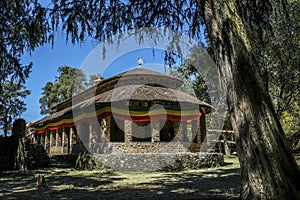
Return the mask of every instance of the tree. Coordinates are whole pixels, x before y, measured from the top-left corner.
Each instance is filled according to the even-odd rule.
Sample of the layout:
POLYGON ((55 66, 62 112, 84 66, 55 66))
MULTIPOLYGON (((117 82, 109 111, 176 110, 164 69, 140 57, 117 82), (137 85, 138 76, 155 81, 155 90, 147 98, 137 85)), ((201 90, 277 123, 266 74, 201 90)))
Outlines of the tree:
POLYGON ((100 83, 103 79, 104 81, 104 77, 100 74, 93 74, 89 76, 89 80, 87 81, 85 85, 87 86, 85 87, 90 87, 96 85, 94 84, 100 83))
POLYGON ((270 35, 270 36, 266 38, 264 42, 255 42, 254 49, 255 55, 258 59, 260 66, 262 66, 261 71, 266 87, 270 94, 274 105, 275 111, 282 124, 286 134, 291 134, 296 132, 299 126, 299 122, 300 104, 299 106, 300 98, 300 76, 299 72, 300 44, 300 24, 298 17, 300 10, 300 1, 288 1, 287 8, 288 11, 286 19, 281 17, 276 18, 276 13, 272 13, 272 32, 266 33, 270 35))
POLYGON ((85 89, 86 76, 82 70, 77 68, 74 68, 66 66, 58 67, 58 71, 60 74, 56 79, 54 86, 54 91, 56 91, 58 101, 63 101, 67 99, 72 97, 72 95, 77 94, 81 92, 85 89))
POLYGON ((50 114, 51 112, 51 105, 57 104, 59 102, 56 95, 53 85, 55 85, 51 82, 47 82, 45 86, 41 89, 43 90, 42 94, 43 96, 39 99, 40 107, 40 113, 43 115, 50 114))
POLYGON ((42 94, 43 96, 39 99, 41 112, 42 115, 49 114, 52 112, 51 108, 56 104, 72 97, 72 96, 81 92, 85 89, 86 81, 86 77, 82 70, 77 68, 73 68, 68 66, 63 66, 58 68, 59 75, 52 84, 52 82, 47 82, 45 86, 41 89, 43 90, 42 94))
POLYGON ((8 134, 8 130, 12 127, 12 122, 24 112, 26 111, 26 105, 23 100, 26 96, 30 94, 30 91, 25 89, 24 85, 15 83, 10 81, 6 81, 5 83, 1 84, 2 92, 0 98, 0 125, 4 132, 6 138, 8 134))
MULTIPOLYGON (((171 71, 171 75, 178 77, 184 81, 183 87, 183 91, 195 96, 200 100, 204 101, 211 104, 212 100, 216 96, 210 94, 211 91, 209 91, 207 84, 200 72, 198 71, 196 67, 192 65, 188 58, 182 65, 173 67, 171 71)), ((224 118, 223 130, 232 130, 228 109, 227 108, 225 120, 224 118)), ((215 121, 216 120, 210 117, 212 116, 207 116, 207 124, 209 124, 214 127, 215 125, 216 127, 215 121)), ((219 100, 219 104, 220 103, 224 105, 222 107, 226 108, 226 104, 225 100, 219 100)))
MULTIPOLYGON (((40 4, 34 1, 25 1, 20 0, 16 1, 0 1, 0 35, 0 82, 3 83, 9 80, 16 83, 24 83, 29 74, 32 64, 26 65, 22 65, 20 61, 21 56, 25 50, 30 52, 47 40, 47 36, 46 32, 48 28, 45 9, 40 6, 40 4)), ((0 92, 3 92, 2 83, 0 87, 0 92)))
POLYGON ((48 23, 46 19, 46 10, 41 7, 39 3, 33 0, 30 1, 17 0, 13 1, 1 1, 0 4, 0 81, 0 126, 4 128, 5 135, 7 135, 7 128, 11 126, 12 120, 20 115, 26 110, 26 106, 23 100, 31 91, 26 90, 24 84, 29 75, 33 63, 24 66, 21 62, 21 57, 25 50, 29 52, 33 51, 38 46, 44 44, 47 40, 48 23))
POLYGON ((200 1, 203 12, 207 30, 213 50, 213 57, 220 71, 221 78, 227 97, 227 101, 231 114, 231 120, 236 136, 240 163, 242 171, 242 198, 277 199, 294 199, 299 198, 299 170, 290 150, 287 145, 282 128, 274 110, 271 100, 264 86, 259 70, 259 66, 256 59, 253 55, 251 43, 251 38, 245 25, 252 23, 256 23, 255 25, 258 30, 263 27, 264 23, 263 18, 268 17, 267 13, 272 5, 271 3, 263 7, 253 8, 247 6, 256 6, 251 4, 239 5, 232 1, 200 1), (241 14, 247 9, 256 9, 261 13, 241 14))
POLYGON ((190 94, 195 96, 199 99, 208 103, 211 103, 211 98, 209 95, 208 87, 204 79, 201 75, 199 71, 187 60, 183 64, 179 66, 175 66, 171 69, 170 74, 176 77, 183 79, 184 83, 184 88, 187 88, 184 91, 190 94), (191 89, 194 91, 189 91, 191 89))
POLYGON ((190 35, 196 38, 201 36, 201 25, 205 25, 213 58, 219 70, 224 89, 226 93, 227 101, 230 111, 232 125, 235 131, 242 174, 242 187, 241 198, 248 198, 273 199, 277 198, 284 199, 299 198, 299 171, 296 163, 286 142, 282 128, 274 110, 270 97, 264 86, 260 73, 258 60, 253 54, 253 38, 248 27, 255 28, 259 38, 263 38, 264 30, 268 30, 270 13, 272 9, 282 8, 284 11, 284 2, 276 4, 272 1, 236 1, 232 0, 226 1, 204 0, 192 1, 153 1, 139 0, 131 1, 127 4, 121 1, 116 0, 107 5, 105 0, 98 3, 91 1, 70 2, 56 1, 54 7, 54 13, 60 13, 57 20, 61 20, 74 41, 79 40, 86 33, 102 40, 125 29, 151 26, 156 27, 162 26, 181 31, 185 31, 190 35), (93 24, 95 29, 88 24, 93 24), (79 36, 77 30, 81 30, 79 36))

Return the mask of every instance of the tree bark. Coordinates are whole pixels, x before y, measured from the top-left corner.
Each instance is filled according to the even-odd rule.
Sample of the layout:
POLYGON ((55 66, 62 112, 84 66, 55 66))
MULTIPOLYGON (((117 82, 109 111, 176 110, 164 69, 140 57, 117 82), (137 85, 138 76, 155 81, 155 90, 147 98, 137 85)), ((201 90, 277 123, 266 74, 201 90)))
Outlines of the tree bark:
POLYGON ((227 100, 230 110, 231 120, 235 133, 237 146, 241 168, 242 184, 241 199, 300 199, 300 176, 299 169, 288 145, 279 121, 276 117, 275 112, 268 93, 265 89, 259 71, 259 67, 252 53, 250 41, 241 18, 238 13, 236 1, 232 0, 197 0, 203 10, 202 10, 208 34, 213 51, 213 57, 218 68, 221 80, 226 94, 227 100))

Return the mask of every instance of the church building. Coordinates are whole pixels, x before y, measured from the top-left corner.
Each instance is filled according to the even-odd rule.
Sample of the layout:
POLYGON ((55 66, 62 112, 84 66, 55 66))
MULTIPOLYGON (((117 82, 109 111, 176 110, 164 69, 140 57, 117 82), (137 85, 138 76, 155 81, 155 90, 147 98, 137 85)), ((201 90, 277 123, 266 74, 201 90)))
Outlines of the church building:
POLYGON ((38 143, 42 145, 49 155, 59 155, 75 153, 82 151, 87 151, 98 154, 107 153, 153 153, 176 152, 199 152, 203 141, 206 135, 205 115, 211 112, 213 106, 177 89, 182 86, 183 81, 175 77, 150 70, 142 68, 136 68, 101 81, 94 86, 53 107, 53 114, 33 123, 35 137, 38 143))

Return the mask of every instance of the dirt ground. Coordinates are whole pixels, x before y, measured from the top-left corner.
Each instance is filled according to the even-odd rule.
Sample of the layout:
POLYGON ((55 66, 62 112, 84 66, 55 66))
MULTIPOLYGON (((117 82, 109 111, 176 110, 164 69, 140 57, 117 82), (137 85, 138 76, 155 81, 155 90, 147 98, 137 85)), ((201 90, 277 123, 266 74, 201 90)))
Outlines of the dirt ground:
POLYGON ((225 165, 221 167, 195 170, 188 170, 180 172, 160 172, 136 173, 122 172, 104 169, 100 170, 88 170, 80 171, 68 168, 52 168, 40 170, 35 170, 23 172, 4 172, 0 173, 0 199, 84 199, 88 200, 95 199, 191 199, 238 199, 240 188, 240 170, 238 161, 236 157, 225 157, 225 165), (36 187, 37 174, 44 174, 46 186, 41 188, 36 187))

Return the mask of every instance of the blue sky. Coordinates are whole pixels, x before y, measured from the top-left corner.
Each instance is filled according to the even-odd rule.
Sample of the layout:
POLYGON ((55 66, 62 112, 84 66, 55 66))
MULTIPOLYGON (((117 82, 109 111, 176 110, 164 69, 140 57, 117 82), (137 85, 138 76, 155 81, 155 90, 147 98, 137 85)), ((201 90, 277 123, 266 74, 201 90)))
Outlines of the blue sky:
MULTIPOLYGON (((30 55, 29 53, 25 53, 22 59, 22 64, 28 64, 33 61, 33 66, 32 71, 26 85, 27 89, 31 90, 31 94, 25 99, 27 106, 27 111, 20 116, 27 121, 37 120, 41 118, 39 106, 39 100, 41 96, 42 88, 49 81, 53 82, 58 75, 57 71, 58 67, 66 65, 69 66, 83 69, 87 75, 101 73, 106 78, 133 68, 137 66, 136 57, 143 57, 145 61, 144 68, 146 68, 165 73, 164 59, 163 59, 165 47, 169 44, 167 38, 163 38, 158 45, 161 48, 156 49, 154 55, 151 48, 148 48, 153 44, 146 44, 141 47, 137 47, 136 41, 130 39, 122 45, 108 49, 109 55, 106 61, 101 60, 101 56, 97 54, 93 58, 93 53, 98 52, 94 49, 99 50, 97 46, 99 42, 89 39, 81 44, 76 44, 66 43, 65 35, 60 32, 58 32, 55 36, 54 48, 50 43, 38 48, 30 55), (115 51, 119 48, 123 49, 124 51, 115 51)), ((48 6, 50 1, 48 0, 39 0, 44 6, 48 6)), ((183 41, 183 43, 188 43, 187 41, 183 41)))
MULTIPOLYGON (((85 69, 82 64, 90 53, 97 46, 97 42, 90 39, 81 44, 76 44, 66 43, 65 38, 62 34, 56 34, 55 43, 53 49, 50 43, 36 49, 31 55, 29 53, 25 53, 22 59, 22 64, 28 64, 29 62, 33 62, 33 67, 30 76, 27 80, 26 86, 32 93, 26 97, 25 101, 27 105, 27 111, 20 116, 27 121, 37 120, 41 118, 39 106, 39 99, 41 96, 42 90, 41 88, 49 81, 53 82, 58 75, 57 71, 58 67, 66 65, 68 66, 85 69)), ((126 53, 113 60, 102 74, 106 78, 133 68, 138 66, 136 59, 140 56, 144 58, 145 62, 144 67, 157 71, 164 72, 163 50, 155 50, 155 53, 153 57, 152 49, 146 48, 147 49, 134 50, 126 53)), ((95 65, 96 71, 103 66, 95 65)))

